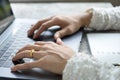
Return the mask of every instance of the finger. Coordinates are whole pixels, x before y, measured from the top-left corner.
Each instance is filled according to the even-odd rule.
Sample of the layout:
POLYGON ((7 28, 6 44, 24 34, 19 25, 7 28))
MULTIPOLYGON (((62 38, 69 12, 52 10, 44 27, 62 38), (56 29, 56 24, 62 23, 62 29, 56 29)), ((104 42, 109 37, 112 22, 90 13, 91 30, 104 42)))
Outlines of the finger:
POLYGON ((30 50, 34 49, 35 51, 39 51, 41 48, 41 46, 37 45, 26 45, 26 46, 20 49, 17 53, 18 53, 25 50, 30 50))
POLYGON ((32 54, 32 58, 30 52, 32 51, 28 50, 25 50, 27 51, 23 51, 15 55, 12 60, 14 61, 24 58, 30 58, 39 59, 47 54, 46 52, 42 50, 40 51, 33 51, 32 54))
POLYGON ((39 28, 44 22, 49 21, 52 17, 48 18, 38 21, 33 27, 31 27, 28 31, 28 36, 30 36, 35 33, 33 32, 38 29, 39 29, 39 28))
POLYGON ((58 38, 63 38, 65 36, 69 35, 70 33, 68 29, 69 28, 64 28, 60 30, 55 33, 54 37, 57 41, 58 38))
POLYGON ((39 37, 40 34, 44 31, 50 27, 57 25, 57 21, 55 19, 51 19, 53 20, 50 20, 41 25, 41 26, 38 31, 34 34, 33 38, 35 39, 35 38, 39 37))
MULTIPOLYGON (((12 60, 14 61, 24 58, 31 58, 30 54, 31 52, 31 50, 27 50, 23 51, 19 53, 18 53, 14 56, 12 60)), ((34 57, 36 52, 36 51, 33 51, 32 53, 34 57)))
POLYGON ((33 44, 37 45, 40 45, 41 47, 46 44, 52 44, 54 42, 50 41, 45 42, 41 41, 38 41, 33 44))
POLYGON ((38 61, 33 61, 35 62, 25 63, 16 65, 11 68, 12 71, 22 70, 26 69, 30 69, 36 67, 37 67, 38 61))
POLYGON ((57 38, 56 43, 60 45, 64 44, 64 42, 59 38, 57 38))
POLYGON ((33 44, 37 45, 41 45, 41 46, 47 43, 42 41, 38 41, 33 44))

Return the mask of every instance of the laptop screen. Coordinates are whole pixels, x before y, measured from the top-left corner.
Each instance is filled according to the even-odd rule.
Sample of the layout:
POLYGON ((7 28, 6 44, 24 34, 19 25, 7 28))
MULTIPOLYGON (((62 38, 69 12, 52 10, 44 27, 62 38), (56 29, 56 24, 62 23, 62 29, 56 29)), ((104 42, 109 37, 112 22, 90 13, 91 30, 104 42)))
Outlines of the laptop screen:
POLYGON ((2 33, 14 19, 14 17, 11 9, 10 4, 8 0, 0 0, 0 36, 2 33))

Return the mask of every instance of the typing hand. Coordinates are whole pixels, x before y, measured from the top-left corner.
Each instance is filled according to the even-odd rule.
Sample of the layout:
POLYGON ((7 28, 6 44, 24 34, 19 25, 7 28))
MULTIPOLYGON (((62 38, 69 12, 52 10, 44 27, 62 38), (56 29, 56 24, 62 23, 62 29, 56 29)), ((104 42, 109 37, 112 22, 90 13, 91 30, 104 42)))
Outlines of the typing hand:
MULTIPOLYGON (((48 71, 59 74, 62 74, 63 71, 68 59, 69 59, 74 55, 74 51, 70 48, 66 46, 63 42, 61 44, 57 44, 53 42, 37 42, 33 45, 28 45, 19 50, 17 54, 13 57, 13 61, 16 61, 20 59, 27 58, 31 58, 35 59, 35 61, 27 63, 19 64, 16 65, 11 68, 12 71, 22 70, 26 69, 37 68, 41 68, 48 71), (30 51, 32 50, 34 49, 34 51, 30 51)), ((61 39, 57 39, 59 43, 59 41, 61 39)))

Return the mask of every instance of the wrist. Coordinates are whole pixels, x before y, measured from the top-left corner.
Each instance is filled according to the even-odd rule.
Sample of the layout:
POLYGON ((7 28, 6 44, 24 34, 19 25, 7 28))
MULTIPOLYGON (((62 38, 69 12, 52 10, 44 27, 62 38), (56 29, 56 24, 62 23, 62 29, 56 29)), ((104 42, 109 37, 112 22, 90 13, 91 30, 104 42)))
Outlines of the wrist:
POLYGON ((91 9, 89 9, 85 11, 84 14, 83 18, 82 19, 83 26, 88 26, 90 23, 92 18, 93 12, 93 10, 91 9))
POLYGON ((91 8, 87 10, 86 9, 87 16, 86 25, 87 27, 90 23, 93 15, 93 9, 91 8))

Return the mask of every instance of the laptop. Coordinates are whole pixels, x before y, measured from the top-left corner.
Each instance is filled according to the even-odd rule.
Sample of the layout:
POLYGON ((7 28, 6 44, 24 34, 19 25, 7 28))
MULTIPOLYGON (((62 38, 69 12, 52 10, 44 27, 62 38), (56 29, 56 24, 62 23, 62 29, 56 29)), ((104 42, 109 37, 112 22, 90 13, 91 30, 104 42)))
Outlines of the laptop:
POLYGON ((89 45, 89 46, 92 56, 96 58, 102 62, 105 62, 111 64, 116 65, 120 63, 120 33, 118 32, 110 32, 106 31, 106 32, 89 33, 87 33, 87 37, 89 45))
MULTIPOLYGON (((39 68, 35 68, 27 70, 20 71, 16 72, 11 72, 10 68, 13 66, 12 60, 11 60, 14 55, 15 55, 18 50, 28 44, 32 44, 36 41, 55 41, 53 37, 54 33, 58 30, 58 26, 54 26, 43 32, 38 39, 34 40, 31 38, 27 37, 27 32, 30 28, 31 24, 35 24, 38 20, 34 19, 15 19, 15 17, 14 16, 8 0, 0 0, 0 80, 9 80, 13 79, 20 80, 18 79, 25 80, 23 79, 32 80, 59 80, 63 77, 60 75, 59 75, 43 70, 39 68)), ((70 36, 64 37, 63 39, 64 43, 70 47, 75 51, 77 52, 79 51, 79 47, 82 36, 83 31, 79 31, 74 34, 70 36)), ((31 60, 27 58, 28 59, 24 58, 25 62, 29 62, 31 60)))

